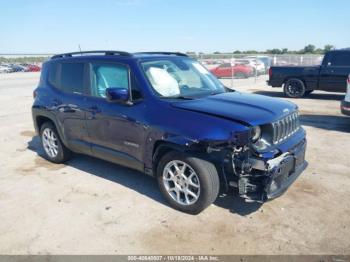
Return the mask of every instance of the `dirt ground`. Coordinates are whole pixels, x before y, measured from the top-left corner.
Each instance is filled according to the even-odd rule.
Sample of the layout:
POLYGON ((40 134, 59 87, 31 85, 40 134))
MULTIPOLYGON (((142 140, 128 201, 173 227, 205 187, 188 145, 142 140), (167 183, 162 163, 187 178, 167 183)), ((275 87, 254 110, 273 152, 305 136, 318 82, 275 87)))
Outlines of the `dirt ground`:
MULTIPOLYGON (((339 104, 343 94, 317 92, 308 98, 292 100, 300 106, 302 124, 307 131, 308 145, 306 157, 309 163, 308 168, 283 196, 262 205, 245 203, 231 195, 219 198, 213 205, 197 216, 183 214, 169 207, 160 194, 155 180, 142 174, 104 161, 81 155, 77 155, 65 165, 52 164, 43 159, 39 138, 35 136, 31 116, 32 93, 38 81, 39 73, 19 73, 0 76, 0 220, 0 254, 7 254, 350 254, 350 118, 340 115, 339 104)), ((284 98, 280 89, 273 89, 265 85, 266 78, 260 76, 255 84, 254 78, 246 80, 234 80, 234 86, 237 90, 284 98)), ((231 80, 222 80, 229 86, 231 80)))

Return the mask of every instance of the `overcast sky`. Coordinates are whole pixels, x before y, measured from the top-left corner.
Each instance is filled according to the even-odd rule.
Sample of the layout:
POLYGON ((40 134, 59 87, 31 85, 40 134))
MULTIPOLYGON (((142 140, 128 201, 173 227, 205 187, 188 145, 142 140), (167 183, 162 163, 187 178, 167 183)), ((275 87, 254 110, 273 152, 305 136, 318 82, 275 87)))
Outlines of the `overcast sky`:
POLYGON ((322 48, 325 44, 331 44, 339 48, 350 47, 350 0, 344 0, 257 0, 241 1, 227 0, 99 0, 92 1, 84 0, 0 0, 0 53, 53 53, 78 50, 78 44, 84 50, 108 49, 132 51, 159 50, 165 51, 230 52, 237 50, 264 50, 274 48, 300 49, 310 43, 322 48))

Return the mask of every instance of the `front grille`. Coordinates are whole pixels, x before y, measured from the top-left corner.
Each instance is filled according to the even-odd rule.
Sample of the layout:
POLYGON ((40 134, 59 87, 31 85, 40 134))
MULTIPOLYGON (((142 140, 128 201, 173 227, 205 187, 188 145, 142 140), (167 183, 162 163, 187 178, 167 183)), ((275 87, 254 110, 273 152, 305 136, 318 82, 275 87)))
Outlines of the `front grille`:
POLYGON ((273 123, 272 122, 273 132, 273 144, 277 144, 283 141, 296 132, 300 127, 299 117, 298 112, 295 112, 291 114, 273 123))

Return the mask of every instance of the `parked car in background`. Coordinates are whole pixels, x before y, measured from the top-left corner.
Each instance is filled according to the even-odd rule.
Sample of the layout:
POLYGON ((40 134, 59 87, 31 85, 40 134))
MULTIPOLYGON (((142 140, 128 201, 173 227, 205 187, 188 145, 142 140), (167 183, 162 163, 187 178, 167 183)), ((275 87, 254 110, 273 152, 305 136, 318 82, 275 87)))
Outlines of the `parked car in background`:
POLYGON ((0 64, 0 73, 12 73, 13 71, 13 69, 6 64, 0 64))
POLYGON ((272 58, 268 56, 256 55, 258 56, 247 56, 247 58, 249 58, 256 59, 260 61, 264 64, 265 68, 265 74, 269 72, 268 71, 272 64, 272 58))
POLYGON ((246 94, 229 90, 200 63, 184 54, 165 52, 130 53, 117 51, 92 51, 57 55, 44 63, 40 82, 33 94, 35 99, 32 108, 32 113, 35 129, 41 139, 46 158, 55 163, 62 163, 68 160, 73 152, 86 154, 138 170, 156 178, 161 192, 171 206, 184 212, 197 214, 214 202, 220 193, 227 193, 229 187, 234 187, 239 196, 249 201, 261 202, 280 196, 294 182, 307 166, 305 159, 306 141, 306 134, 299 121, 298 109, 295 104, 275 98, 253 94, 246 94))
POLYGON ((341 112, 345 115, 346 115, 350 116, 350 73, 347 79, 347 91, 344 100, 342 100, 341 105, 341 112))
POLYGON ((26 71, 29 72, 39 72, 41 71, 41 67, 37 65, 31 64, 20 64, 25 67, 26 67, 26 71))
POLYGON ((13 71, 14 72, 26 72, 27 70, 27 68, 21 65, 17 64, 8 64, 8 65, 13 71))
POLYGON ((4 73, 23 72, 37 72, 41 71, 41 67, 37 65, 34 64, 24 63, 19 64, 15 63, 3 63, 1 64, 0 65, 0 73, 4 73))
POLYGON ((248 64, 238 64, 224 63, 212 69, 210 69, 210 72, 214 74, 216 77, 221 78, 226 77, 230 78, 233 76, 236 78, 247 78, 254 75, 254 68, 252 67, 248 64))
POLYGON ((240 59, 236 59, 233 61, 237 64, 242 64, 251 66, 254 70, 254 76, 256 72, 258 76, 259 75, 265 74, 265 66, 261 61, 254 58, 244 58, 240 59))
POLYGON ((309 94, 314 90, 322 90, 332 92, 346 92, 346 80, 350 71, 350 51, 348 48, 343 50, 334 50, 326 53, 320 66, 272 66, 269 70, 269 80, 266 82, 273 87, 284 87, 284 92, 288 97, 299 98, 309 94))

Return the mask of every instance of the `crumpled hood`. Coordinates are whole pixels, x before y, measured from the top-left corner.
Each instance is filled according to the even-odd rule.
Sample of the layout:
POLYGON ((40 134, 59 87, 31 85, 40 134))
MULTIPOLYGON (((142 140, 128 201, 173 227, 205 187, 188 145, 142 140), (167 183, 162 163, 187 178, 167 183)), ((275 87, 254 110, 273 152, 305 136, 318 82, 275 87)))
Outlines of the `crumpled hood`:
POLYGON ((172 103, 172 106, 183 109, 207 114, 231 120, 248 125, 254 126, 273 122, 282 117, 289 114, 297 109, 297 106, 293 103, 279 99, 261 95, 248 94, 237 92, 233 92, 229 93, 214 95, 199 99, 176 102, 172 103))

